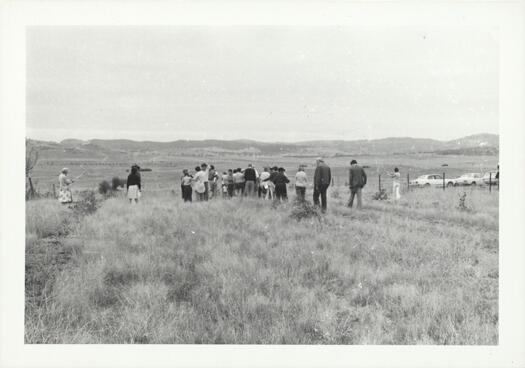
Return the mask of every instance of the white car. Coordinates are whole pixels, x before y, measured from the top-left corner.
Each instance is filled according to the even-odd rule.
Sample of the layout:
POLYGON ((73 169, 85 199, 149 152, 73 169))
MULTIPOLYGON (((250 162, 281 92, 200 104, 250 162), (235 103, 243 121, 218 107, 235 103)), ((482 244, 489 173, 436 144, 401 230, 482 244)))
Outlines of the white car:
POLYGON ((498 185, 499 183, 499 177, 497 180, 496 176, 497 172, 486 172, 483 177, 483 182, 487 185, 489 185, 489 180, 491 181, 492 185, 498 185))
MULTIPOLYGON (((410 181, 409 184, 410 186, 419 187, 443 187, 443 176, 439 174, 429 174, 427 175, 423 175, 414 180, 410 181)), ((447 186, 453 186, 454 184, 453 179, 446 179, 445 182, 447 186)))
POLYGON ((484 185, 483 175, 480 173, 468 173, 462 175, 454 180, 454 185, 457 186, 464 186, 468 185, 469 186, 484 185))

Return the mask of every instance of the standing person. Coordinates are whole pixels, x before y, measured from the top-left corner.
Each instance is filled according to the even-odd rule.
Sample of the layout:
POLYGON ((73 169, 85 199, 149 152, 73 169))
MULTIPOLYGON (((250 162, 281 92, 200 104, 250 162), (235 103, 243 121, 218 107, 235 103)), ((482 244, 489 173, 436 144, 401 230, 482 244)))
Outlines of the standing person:
POLYGON ((203 172, 202 177, 203 175, 203 181, 205 188, 204 196, 204 200, 207 201, 209 198, 209 168, 207 164, 206 163, 202 163, 201 166, 201 171, 203 172))
POLYGON ((63 168, 60 173, 58 178, 59 186, 59 193, 58 198, 59 202, 63 204, 72 203, 72 195, 71 191, 70 186, 75 180, 68 178, 68 174, 69 170, 68 168, 63 168))
POLYGON ((226 171, 222 173, 221 180, 221 189, 222 197, 225 198, 227 197, 228 193, 228 174, 226 171))
POLYGON ((244 170, 245 188, 245 195, 252 197, 255 195, 255 185, 257 177, 255 169, 253 168, 252 164, 249 164, 247 169, 244 170))
POLYGON ((211 199, 217 196, 217 188, 219 177, 218 173, 215 169, 214 165, 210 165, 209 173, 208 177, 209 183, 209 198, 211 199))
POLYGON ((307 183, 308 183, 307 176, 302 165, 299 167, 295 177, 295 186, 297 198, 301 201, 305 201, 305 195, 307 183))
POLYGON ((265 166, 260 176, 259 188, 261 196, 263 196, 264 200, 269 198, 269 181, 270 175, 269 168, 265 166))
POLYGON ((327 190, 332 180, 330 167, 324 162, 323 158, 319 157, 316 161, 316 169, 314 175, 314 190, 313 197, 314 205, 319 206, 319 195, 321 198, 321 203, 322 213, 326 212, 327 206, 327 190))
POLYGON ((275 184, 274 180, 276 176, 277 174, 278 176, 278 168, 275 166, 270 169, 270 176, 268 181, 269 189, 269 198, 271 199, 275 199, 275 184))
POLYGON ((185 203, 186 202, 192 202, 192 187, 191 185, 193 180, 193 176, 189 174, 188 170, 184 168, 183 172, 183 176, 181 178, 181 183, 182 197, 185 203))
POLYGON ((394 201, 398 201, 401 197, 400 192, 400 185, 401 187, 400 178, 401 178, 399 170, 396 166, 393 173, 388 173, 388 174, 393 180, 393 193, 392 193, 394 201))
POLYGON ((227 182, 227 189, 228 197, 231 198, 233 197, 235 189, 235 184, 234 180, 233 171, 234 170, 230 169, 228 171, 227 177, 228 175, 227 182))
POLYGON ((354 198, 357 194, 357 208, 360 209, 362 208, 362 188, 366 185, 367 181, 367 177, 365 172, 363 168, 357 164, 357 162, 355 159, 351 161, 351 166, 349 170, 349 184, 351 193, 350 198, 348 203, 348 207, 352 208, 354 198))
POLYGON ((207 172, 202 170, 201 167, 198 166, 194 168, 196 172, 193 179, 193 189, 197 195, 198 202, 199 201, 203 201, 207 199, 205 199, 206 191, 205 180, 208 176, 207 172))
POLYGON ((280 169, 279 167, 276 173, 273 177, 273 182, 275 186, 275 200, 278 201, 282 202, 287 200, 287 188, 286 184, 289 183, 289 180, 285 174, 285 169, 281 167, 280 169))
POLYGON ((238 169, 235 169, 232 176, 233 176, 234 186, 235 192, 235 196, 242 196, 243 194, 244 175, 242 173, 240 168, 236 168, 238 169))
POLYGON ((131 170, 131 172, 128 176, 127 181, 127 197, 131 204, 139 202, 141 187, 141 178, 139 172, 138 174, 139 169, 134 165, 131 170))

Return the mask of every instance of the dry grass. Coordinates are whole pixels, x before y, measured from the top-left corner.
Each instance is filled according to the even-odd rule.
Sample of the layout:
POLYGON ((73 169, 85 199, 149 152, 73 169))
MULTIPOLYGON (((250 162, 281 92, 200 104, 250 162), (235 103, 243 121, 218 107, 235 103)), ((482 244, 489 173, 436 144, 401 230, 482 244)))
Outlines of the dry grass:
MULTIPOLYGON (((270 203, 256 200, 225 200, 188 204, 173 196, 144 197, 141 204, 133 207, 118 197, 107 200, 97 212, 84 218, 70 236, 63 238, 64 247, 75 249, 67 266, 55 276, 52 290, 42 303, 27 309, 25 335, 26 343, 168 343, 297 344, 498 344, 498 196, 483 190, 467 193, 468 212, 457 210, 458 197, 455 191, 426 190, 410 192, 397 204, 365 198, 365 208, 360 212, 346 208, 347 192, 341 188, 339 198, 329 198, 329 212, 320 218, 295 216, 297 209, 290 203, 273 208, 270 203)), ((37 215, 40 201, 27 203, 28 234, 49 234, 53 224, 37 215)), ((50 206, 43 213, 59 211, 50 206)))

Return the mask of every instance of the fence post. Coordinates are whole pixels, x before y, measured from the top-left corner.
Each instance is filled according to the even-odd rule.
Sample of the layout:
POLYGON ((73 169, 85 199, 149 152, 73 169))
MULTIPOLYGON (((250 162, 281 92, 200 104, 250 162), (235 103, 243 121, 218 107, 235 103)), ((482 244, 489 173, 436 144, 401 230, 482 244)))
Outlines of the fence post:
POLYGON ((378 177, 379 183, 379 192, 381 192, 381 177, 380 173, 378 177))
POLYGON ((443 189, 444 191, 446 186, 445 183, 445 172, 443 172, 443 189))
POLYGON ((56 193, 55 184, 51 185, 53 186, 53 197, 56 199, 57 198, 56 193))
POLYGON ((410 189, 410 180, 409 173, 407 173, 407 193, 410 189))
POLYGON ((489 193, 491 193, 491 183, 492 185, 491 180, 491 175, 492 175, 490 171, 489 176, 489 193))

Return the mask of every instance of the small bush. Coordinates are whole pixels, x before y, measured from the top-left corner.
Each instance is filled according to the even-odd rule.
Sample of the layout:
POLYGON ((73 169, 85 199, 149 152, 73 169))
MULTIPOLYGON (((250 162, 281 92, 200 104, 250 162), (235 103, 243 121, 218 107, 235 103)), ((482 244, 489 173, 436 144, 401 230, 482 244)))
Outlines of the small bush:
POLYGON ((124 187, 126 184, 126 180, 118 177, 113 177, 111 183, 111 189, 114 190, 118 190, 119 187, 124 187))
POLYGON ((373 194, 372 199, 375 200, 387 200, 388 198, 388 196, 386 192, 386 189, 382 188, 381 190, 373 194))
POLYGON ((108 195, 111 189, 111 186, 109 182, 105 180, 101 182, 100 181, 98 189, 99 193, 104 195, 108 195))
POLYGON ((92 214, 97 210, 99 206, 99 202, 96 198, 94 190, 86 190, 79 193, 81 199, 69 207, 75 211, 75 214, 82 216, 92 214))
POLYGON ((315 218, 320 219, 321 217, 318 207, 311 204, 310 202, 306 201, 295 200, 292 204, 292 210, 289 216, 299 221, 303 219, 315 218))
POLYGON ((464 193, 457 196, 459 196, 459 201, 458 206, 457 208, 461 211, 469 211, 469 209, 466 205, 466 196, 467 196, 466 192, 462 192, 464 193))

